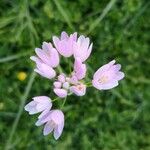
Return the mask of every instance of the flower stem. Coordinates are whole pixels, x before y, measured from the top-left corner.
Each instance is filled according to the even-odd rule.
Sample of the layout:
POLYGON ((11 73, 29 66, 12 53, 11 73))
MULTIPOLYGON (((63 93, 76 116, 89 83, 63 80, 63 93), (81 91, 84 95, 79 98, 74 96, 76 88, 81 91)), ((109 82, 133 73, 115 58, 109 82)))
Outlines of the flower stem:
POLYGON ((90 82, 88 82, 86 83, 87 87, 91 87, 92 85, 92 83, 90 82))
POLYGON ((54 99, 53 98, 52 102, 56 101, 61 98, 58 97, 54 99))
POLYGON ((63 108, 66 102, 67 98, 66 96, 61 107, 61 110, 63 108))

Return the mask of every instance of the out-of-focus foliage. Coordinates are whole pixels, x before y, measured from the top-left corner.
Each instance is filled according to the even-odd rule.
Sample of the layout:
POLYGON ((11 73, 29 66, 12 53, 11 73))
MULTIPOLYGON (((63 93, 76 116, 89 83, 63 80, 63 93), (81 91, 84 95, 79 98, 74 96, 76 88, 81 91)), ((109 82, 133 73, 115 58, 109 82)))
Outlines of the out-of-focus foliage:
MULTIPOLYGON (((4 149, 6 145, 13 149, 35 149, 43 150, 51 149, 66 150, 70 149, 85 150, 150 150, 150 80, 149 76, 150 72, 150 49, 149 45, 150 41, 150 2, 145 0, 66 0, 0 0, 0 149, 4 149), (51 135, 44 137, 42 134, 42 127, 38 128, 34 126, 37 116, 30 116, 24 111, 20 111, 22 107, 21 101, 29 101, 33 96, 44 95, 54 96, 51 91, 51 81, 42 78, 38 75, 35 79, 31 88, 27 87, 28 82, 32 78, 30 75, 34 66, 29 58, 33 53, 35 47, 39 47, 43 41, 51 41, 53 35, 59 35, 63 30, 69 33, 76 32, 89 36, 94 44, 92 55, 87 62, 89 65, 88 72, 89 70, 88 79, 91 78, 93 73, 97 68, 113 59, 122 64, 122 69, 125 73, 126 77, 117 88, 107 91, 99 91, 93 88, 88 89, 86 96, 80 98, 73 96, 68 98, 64 108, 65 118, 65 126, 63 134, 59 140, 55 141, 51 135), (19 113, 21 116, 17 123, 16 129, 12 137, 11 131, 14 129, 14 121, 19 113), (18 73, 23 72, 28 76, 23 80, 19 80, 18 73), (24 94, 26 87, 28 92, 24 94)), ((57 105, 63 102, 59 101, 57 105)), ((67 65, 63 69, 67 69, 67 65)))

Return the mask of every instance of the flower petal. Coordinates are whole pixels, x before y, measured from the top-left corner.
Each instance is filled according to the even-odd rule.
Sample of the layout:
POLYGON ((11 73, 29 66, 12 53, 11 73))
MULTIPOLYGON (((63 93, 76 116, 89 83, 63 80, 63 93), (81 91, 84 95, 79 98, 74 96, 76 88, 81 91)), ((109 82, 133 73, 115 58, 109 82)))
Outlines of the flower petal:
POLYGON ((67 96, 67 91, 64 89, 58 89, 56 88, 55 87, 54 92, 58 97, 63 98, 67 96))
POLYGON ((54 128, 54 126, 51 121, 50 121, 46 123, 44 127, 43 134, 45 136, 52 132, 54 128))

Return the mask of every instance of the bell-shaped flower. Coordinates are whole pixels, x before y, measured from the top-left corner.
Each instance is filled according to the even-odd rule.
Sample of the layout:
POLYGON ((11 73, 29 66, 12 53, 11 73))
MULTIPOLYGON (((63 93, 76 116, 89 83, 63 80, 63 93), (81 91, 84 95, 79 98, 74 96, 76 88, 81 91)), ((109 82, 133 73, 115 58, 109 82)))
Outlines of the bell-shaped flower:
POLYGON ((47 78, 50 79, 54 78, 56 75, 56 73, 54 69, 46 64, 40 61, 36 62, 37 66, 36 65, 37 68, 33 70, 42 76, 47 78))
POLYGON ((74 42, 76 42, 77 37, 77 33, 74 33, 69 36, 66 32, 62 32, 61 35, 61 37, 59 38, 55 36, 53 38, 53 42, 57 50, 62 56, 66 57, 70 57, 73 53, 73 46, 74 42))
POLYGON ((37 55, 37 57, 35 58, 31 57, 32 60, 36 62, 36 61, 40 60, 47 65, 53 68, 57 67, 59 64, 59 55, 56 49, 54 48, 53 47, 51 43, 43 42, 42 49, 38 48, 35 49, 35 51, 37 55))
POLYGON ((85 85, 81 83, 77 85, 75 85, 70 87, 70 91, 76 95, 79 96, 84 96, 86 92, 86 85, 85 85))
POLYGON ((36 123, 37 126, 39 126, 43 124, 45 124, 44 128, 43 133, 45 136, 49 134, 54 131, 54 137, 56 140, 61 136, 64 126, 64 115, 62 111, 60 110, 52 110, 48 112, 40 118, 39 119, 36 123))
POLYGON ((115 60, 112 61, 105 65, 99 68, 95 73, 93 77, 92 83, 94 87, 100 90, 106 90, 111 89, 117 86, 118 86, 118 81, 124 78, 124 73, 120 71, 121 67, 121 65, 120 64, 116 64, 115 66, 115 60))
POLYGON ((86 75, 86 65, 81 62, 80 58, 76 58, 75 60, 74 67, 75 76, 76 76, 78 80, 79 80, 83 79, 86 75))
POLYGON ((45 96, 36 96, 38 97, 34 97, 33 99, 34 100, 29 103, 24 107, 26 111, 28 111, 30 115, 35 114, 40 112, 44 112, 46 110, 50 110, 52 106, 51 99, 49 97, 45 96))
POLYGON ((90 55, 92 50, 92 45, 94 44, 90 44, 90 40, 87 36, 87 39, 86 37, 82 35, 77 39, 77 43, 76 41, 73 46, 74 46, 73 51, 73 53, 75 58, 79 57, 83 63, 90 55))

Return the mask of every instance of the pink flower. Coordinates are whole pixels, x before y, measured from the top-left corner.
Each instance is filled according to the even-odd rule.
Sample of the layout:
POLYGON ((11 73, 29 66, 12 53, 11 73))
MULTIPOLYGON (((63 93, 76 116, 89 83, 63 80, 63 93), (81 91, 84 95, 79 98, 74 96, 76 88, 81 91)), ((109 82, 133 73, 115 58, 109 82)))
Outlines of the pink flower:
POLYGON ((80 59, 81 58, 76 58, 75 60, 74 67, 75 76, 76 76, 78 80, 80 80, 84 78, 86 74, 86 66, 84 63, 83 65, 80 59))
POLYGON ((107 90, 115 87, 118 86, 118 81, 124 78, 124 73, 118 70, 122 69, 121 68, 121 65, 120 64, 116 64, 115 66, 115 60, 112 61, 105 65, 99 68, 95 73, 93 77, 93 79, 92 83, 94 87, 100 90, 107 90))
POLYGON ((36 62, 37 66, 37 68, 33 70, 42 76, 47 78, 50 79, 54 78, 56 75, 56 74, 55 70, 51 67, 50 67, 46 64, 42 62, 38 61, 40 62, 36 62))
POLYGON ((33 56, 29 57, 32 58, 30 59, 36 62, 36 68, 37 69, 33 70, 42 76, 47 78, 50 79, 54 78, 56 75, 56 73, 54 69, 53 68, 53 67, 57 67, 59 64, 59 56, 57 50, 52 47, 51 43, 43 42, 42 49, 38 48, 35 49, 37 56, 33 56))
POLYGON ((62 32, 61 35, 60 40, 58 37, 54 36, 53 38, 53 42, 57 50, 62 56, 66 57, 70 57, 73 53, 73 46, 74 42, 76 42, 77 37, 77 33, 74 33, 69 36, 68 35, 66 32, 62 32))
POLYGON ((61 136, 64 126, 64 115, 62 111, 60 110, 54 110, 50 111, 46 113, 40 118, 39 119, 36 123, 37 126, 39 126, 43 124, 45 124, 43 132, 44 135, 47 135, 53 131, 54 131, 54 137, 56 140, 61 136))
POLYGON ((66 97, 68 93, 66 89, 54 88, 54 92, 57 96, 61 98, 65 98, 66 97))
POLYGON ((28 111, 30 115, 38 113, 43 111, 44 112, 46 110, 50 110, 52 106, 51 99, 49 97, 45 96, 36 96, 38 97, 34 97, 33 99, 34 100, 29 103, 24 107, 26 111, 28 111))
POLYGON ((51 43, 43 42, 42 49, 38 48, 35 49, 35 51, 39 59, 44 63, 49 66, 53 68, 58 66, 59 64, 59 57, 58 53, 55 48, 53 48, 51 43))
POLYGON ((94 44, 90 44, 90 42, 89 38, 84 38, 86 37, 82 35, 78 38, 77 42, 74 43, 73 53, 75 58, 79 57, 81 60, 81 62, 83 62, 90 56, 92 49, 92 45, 94 44))
POLYGON ((86 86, 84 84, 80 83, 81 84, 75 85, 70 87, 70 91, 78 96, 82 96, 85 95, 86 91, 86 86))

